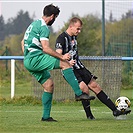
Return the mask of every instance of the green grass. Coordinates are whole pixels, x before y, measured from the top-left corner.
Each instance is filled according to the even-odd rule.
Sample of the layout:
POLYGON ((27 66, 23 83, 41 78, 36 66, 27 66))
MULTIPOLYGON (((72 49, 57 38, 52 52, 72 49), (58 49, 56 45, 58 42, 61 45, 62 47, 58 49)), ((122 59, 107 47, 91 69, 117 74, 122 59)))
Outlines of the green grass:
MULTIPOLYGON (((52 123, 42 122, 40 121, 42 114, 42 108, 41 101, 37 100, 32 97, 23 96, 25 97, 20 97, 12 99, 14 100, 8 99, 0 99, 1 103, 0 110, 0 133, 38 133, 71 133, 75 133, 79 132, 94 133, 131 133, 133 130, 133 112, 132 112, 125 117, 127 118, 122 120, 114 118, 111 111, 104 105, 99 101, 97 100, 91 101, 91 108, 93 113, 96 118, 96 120, 92 121, 91 120, 87 120, 85 114, 81 105, 81 102, 71 102, 66 100, 65 102, 59 102, 53 101, 53 104, 51 114, 52 117, 58 120, 58 122, 56 123, 52 123)), ((129 89, 127 90, 121 90, 121 96, 127 96, 131 101, 132 104, 133 102, 133 90, 129 89)), ((131 106, 131 110, 133 111, 133 106, 131 106)))
POLYGON ((132 113, 128 115, 127 115, 125 120, 119 120, 113 117, 112 112, 107 108, 103 105, 97 106, 93 105, 91 108, 93 113, 96 118, 97 119, 92 121, 86 119, 85 114, 80 103, 81 102, 75 103, 58 103, 53 105, 51 115, 54 118, 58 120, 58 122, 56 123, 52 123, 42 122, 40 121, 42 113, 42 111, 41 113, 42 108, 40 105, 30 106, 28 105, 18 106, 11 104, 5 104, 1 106, 1 110, 0 115, 1 116, 0 131, 2 133, 17 133, 15 132, 24 133, 37 133, 35 132, 42 133, 55 133, 53 132, 60 133, 71 133, 76 132, 74 133, 80 132, 84 132, 89 133, 87 132, 98 133, 119 133, 117 132, 124 133, 131 133, 133 130, 133 125, 132 127, 133 121, 133 115, 132 113))

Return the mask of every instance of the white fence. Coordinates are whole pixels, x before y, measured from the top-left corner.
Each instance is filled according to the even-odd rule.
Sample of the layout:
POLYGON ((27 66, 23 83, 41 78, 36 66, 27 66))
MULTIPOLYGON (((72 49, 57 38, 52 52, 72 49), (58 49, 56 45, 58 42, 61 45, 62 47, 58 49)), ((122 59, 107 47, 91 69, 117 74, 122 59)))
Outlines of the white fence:
POLYGON ((15 94, 15 60, 22 60, 25 58, 22 56, 0 56, 0 60, 11 60, 11 98, 13 98, 15 94))
MULTIPOLYGON (((11 98, 13 98, 15 94, 15 60, 22 60, 25 58, 22 56, 0 56, 0 60, 11 60, 11 98)), ((113 57, 109 56, 111 57, 100 56, 96 57, 97 56, 90 57, 86 56, 82 57, 84 56, 80 56, 80 59, 87 60, 85 59, 90 60, 108 60, 106 59, 111 60, 116 60, 129 61, 133 61, 133 57, 113 57)))

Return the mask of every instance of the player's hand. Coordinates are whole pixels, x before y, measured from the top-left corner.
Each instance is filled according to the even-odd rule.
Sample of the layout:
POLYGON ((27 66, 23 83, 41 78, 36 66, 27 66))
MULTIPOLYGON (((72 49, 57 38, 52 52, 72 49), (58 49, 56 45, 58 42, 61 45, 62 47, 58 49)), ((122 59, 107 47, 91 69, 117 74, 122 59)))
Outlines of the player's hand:
POLYGON ((70 60, 69 62, 72 67, 76 62, 76 60, 70 60))
POLYGON ((69 60, 70 59, 70 55, 71 54, 67 53, 63 55, 63 60, 69 60))

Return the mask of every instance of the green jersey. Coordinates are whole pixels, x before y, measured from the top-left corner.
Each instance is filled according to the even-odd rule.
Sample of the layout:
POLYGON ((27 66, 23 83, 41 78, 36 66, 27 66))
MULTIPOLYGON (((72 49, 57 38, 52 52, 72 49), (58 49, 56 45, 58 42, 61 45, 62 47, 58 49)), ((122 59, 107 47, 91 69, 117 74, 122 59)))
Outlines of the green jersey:
POLYGON ((24 38, 24 56, 30 58, 28 57, 32 57, 40 54, 43 53, 42 49, 41 40, 49 40, 49 37, 50 31, 48 27, 43 19, 38 19, 40 20, 37 20, 30 24, 25 33, 24 38))

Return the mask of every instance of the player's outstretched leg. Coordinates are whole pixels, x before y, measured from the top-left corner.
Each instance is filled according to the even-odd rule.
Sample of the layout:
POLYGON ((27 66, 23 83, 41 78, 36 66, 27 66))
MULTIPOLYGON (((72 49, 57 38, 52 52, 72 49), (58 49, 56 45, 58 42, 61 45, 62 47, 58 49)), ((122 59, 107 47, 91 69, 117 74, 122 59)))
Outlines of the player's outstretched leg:
POLYGON ((68 68, 64 70, 62 70, 63 74, 64 77, 70 86, 71 86, 75 93, 76 97, 75 96, 76 100, 76 101, 87 100, 91 100, 95 99, 93 95, 93 97, 91 97, 85 93, 83 93, 80 89, 77 79, 74 74, 72 68, 68 68))
POLYGON ((131 112, 131 110, 126 111, 122 112, 118 110, 117 109, 115 105, 107 95, 102 91, 100 91, 97 95, 98 99, 103 103, 109 108, 113 111, 113 115, 116 117, 120 115, 122 115, 127 114, 131 112))

